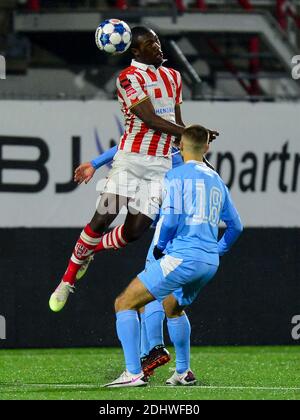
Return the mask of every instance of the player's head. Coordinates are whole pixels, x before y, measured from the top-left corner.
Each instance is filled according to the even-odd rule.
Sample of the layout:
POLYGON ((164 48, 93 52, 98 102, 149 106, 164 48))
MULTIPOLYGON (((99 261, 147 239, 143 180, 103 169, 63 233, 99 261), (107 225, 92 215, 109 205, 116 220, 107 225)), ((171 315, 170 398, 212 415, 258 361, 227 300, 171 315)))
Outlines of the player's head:
POLYGON ((140 62, 149 65, 155 65, 153 66, 158 67, 163 63, 164 59, 160 41, 156 33, 152 29, 142 26, 132 28, 132 36, 131 51, 135 59, 140 62))
POLYGON ((188 160, 192 156, 198 160, 202 160, 204 155, 208 152, 209 148, 210 135, 209 130, 202 126, 198 125, 192 125, 185 128, 184 132, 183 132, 180 145, 182 154, 184 158, 184 160, 186 156, 188 160))

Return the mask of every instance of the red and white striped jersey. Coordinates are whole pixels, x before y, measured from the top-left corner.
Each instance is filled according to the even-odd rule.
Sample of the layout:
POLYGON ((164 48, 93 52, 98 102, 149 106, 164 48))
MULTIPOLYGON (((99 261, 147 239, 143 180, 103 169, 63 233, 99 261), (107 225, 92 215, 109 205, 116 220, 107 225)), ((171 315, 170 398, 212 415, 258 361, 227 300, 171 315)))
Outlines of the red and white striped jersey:
POLYGON ((119 102, 125 118, 125 132, 120 141, 119 150, 123 150, 127 152, 138 153, 155 156, 170 156, 173 136, 152 130, 146 126, 146 124, 131 112, 131 108, 143 101, 150 98, 157 115, 171 122, 176 122, 175 113, 175 105, 182 103, 182 81, 180 73, 174 69, 168 68, 162 66, 157 69, 153 66, 140 63, 132 59, 131 66, 122 71, 117 80, 117 89, 119 102))

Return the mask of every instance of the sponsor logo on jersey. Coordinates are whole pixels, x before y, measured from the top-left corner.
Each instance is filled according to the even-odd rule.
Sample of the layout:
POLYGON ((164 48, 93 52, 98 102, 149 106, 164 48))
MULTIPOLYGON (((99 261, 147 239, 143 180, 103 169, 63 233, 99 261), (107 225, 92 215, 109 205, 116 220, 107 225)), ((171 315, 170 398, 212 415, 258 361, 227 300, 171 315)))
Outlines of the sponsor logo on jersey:
POLYGON ((155 109, 156 116, 157 115, 161 115, 166 114, 175 113, 175 108, 170 106, 168 107, 159 108, 155 109))
POLYGON ((145 88, 150 88, 159 86, 158 85, 157 81, 156 83, 147 84, 146 83, 145 88))

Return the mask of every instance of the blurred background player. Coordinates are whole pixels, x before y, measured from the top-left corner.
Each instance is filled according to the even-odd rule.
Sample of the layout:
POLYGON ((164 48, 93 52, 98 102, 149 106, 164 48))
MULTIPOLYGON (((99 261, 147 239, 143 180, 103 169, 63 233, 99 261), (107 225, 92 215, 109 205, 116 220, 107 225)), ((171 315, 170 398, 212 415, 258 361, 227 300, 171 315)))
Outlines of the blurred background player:
MULTIPOLYGON (((153 30, 145 27, 137 27, 132 30, 133 38, 131 48, 134 58, 130 66, 121 73, 117 80, 118 99, 124 115, 126 128, 119 145, 112 169, 109 174, 107 182, 97 210, 91 221, 83 230, 74 248, 69 264, 61 282, 51 297, 49 304, 52 311, 59 312, 65 305, 70 293, 74 291, 74 283, 78 272, 82 265, 94 252, 96 248, 107 249, 119 249, 136 240, 148 229, 158 214, 161 191, 161 182, 165 174, 171 167, 171 151, 172 143, 176 138, 180 138, 184 128, 181 115, 180 105, 182 101, 182 83, 180 74, 175 70, 163 67, 164 58, 159 39, 153 30), (116 217, 123 206, 127 206, 128 214, 124 224, 115 228, 108 234, 104 234, 116 217)), ((216 136, 217 132, 212 132, 212 138, 216 136)))
POLYGON ((137 276, 123 293, 115 301, 117 333, 123 347, 127 370, 115 381, 105 386, 111 387, 140 386, 147 386, 147 378, 143 372, 139 355, 140 337, 140 328, 137 310, 156 299, 163 303, 168 320, 168 331, 176 351, 176 370, 166 384, 171 386, 182 385, 195 385, 196 379, 190 367, 190 343, 191 327, 184 309, 194 301, 204 286, 213 279, 218 269, 220 256, 228 252, 241 233, 243 228, 239 215, 232 202, 229 191, 218 174, 203 163, 203 156, 209 149, 209 131, 200 126, 191 126, 184 131, 181 144, 185 164, 167 173, 165 181, 165 195, 162 207, 162 216, 157 227, 158 241, 153 253, 156 260, 147 266, 144 271, 137 276), (221 219, 226 223, 227 229, 218 243, 218 225, 221 219))

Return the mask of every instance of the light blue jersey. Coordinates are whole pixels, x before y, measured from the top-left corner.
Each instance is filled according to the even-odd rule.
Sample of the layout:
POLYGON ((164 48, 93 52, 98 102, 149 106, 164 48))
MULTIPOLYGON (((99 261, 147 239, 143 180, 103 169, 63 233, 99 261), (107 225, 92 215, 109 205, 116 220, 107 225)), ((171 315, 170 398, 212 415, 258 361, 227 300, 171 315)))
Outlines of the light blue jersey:
POLYGON ((139 279, 156 299, 161 302, 172 292, 181 307, 190 305, 196 298, 202 289, 212 280, 216 273, 219 265, 219 256, 227 252, 242 232, 243 227, 238 213, 232 202, 228 189, 217 173, 202 163, 191 161, 181 166, 168 172, 165 179, 165 185, 164 198, 161 210, 161 217, 158 223, 153 243, 166 255, 161 260, 155 260, 149 252, 145 270, 138 275, 139 279), (218 243, 218 226, 221 219, 228 225, 222 238, 218 243))
POLYGON ((234 206, 228 189, 218 174, 203 163, 191 161, 167 173, 165 181, 165 196, 161 211, 162 217, 159 223, 159 234, 158 247, 162 250, 166 250, 166 253, 174 255, 184 255, 196 261, 200 261, 215 265, 219 265, 219 254, 225 253, 230 247, 242 228, 239 214, 234 206), (225 222, 229 230, 223 240, 218 245, 218 227, 221 220, 225 222))

